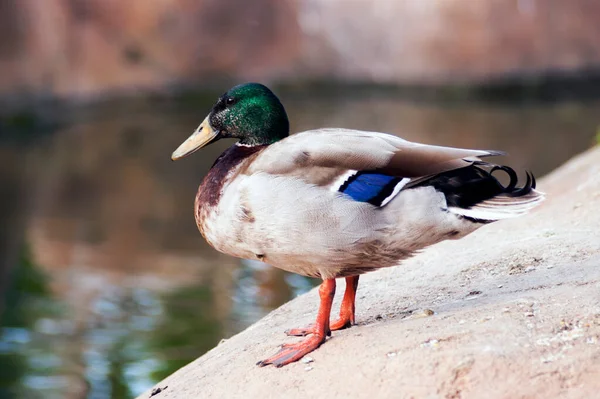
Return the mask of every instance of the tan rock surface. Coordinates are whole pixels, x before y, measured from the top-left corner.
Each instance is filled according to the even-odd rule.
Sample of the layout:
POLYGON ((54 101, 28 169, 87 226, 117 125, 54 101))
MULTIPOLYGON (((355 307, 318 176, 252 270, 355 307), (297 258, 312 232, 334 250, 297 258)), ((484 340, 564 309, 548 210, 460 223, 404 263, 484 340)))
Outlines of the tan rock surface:
MULTIPOLYGON (((313 398, 321 397, 396 398, 552 398, 596 398, 600 389, 600 211, 600 146, 577 157, 541 181, 538 187, 548 194, 548 200, 537 210, 526 217, 487 226, 461 240, 445 242, 432 247, 400 266, 368 274, 361 278, 357 298, 357 326, 338 332, 309 357, 315 360, 309 364, 300 362, 281 368, 255 366, 256 361, 271 355, 278 345, 297 340, 283 334, 284 329, 308 324, 315 316, 319 297, 314 290, 286 304, 156 385, 167 388, 152 397, 157 399, 176 398, 313 398), (427 317, 428 309, 435 313, 427 317)), ((340 283, 337 298, 338 305, 343 287, 340 283)), ((139 398, 150 397, 150 389, 139 398)))

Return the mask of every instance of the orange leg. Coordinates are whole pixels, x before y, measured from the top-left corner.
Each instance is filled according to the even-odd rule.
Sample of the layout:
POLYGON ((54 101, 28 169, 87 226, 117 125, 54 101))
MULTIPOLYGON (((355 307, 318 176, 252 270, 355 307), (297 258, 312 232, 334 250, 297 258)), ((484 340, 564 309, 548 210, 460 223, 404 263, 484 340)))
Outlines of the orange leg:
MULTIPOLYGON (((355 300, 359 277, 360 276, 353 276, 349 277, 346 277, 346 288, 340 309, 339 318, 331 323, 330 328, 331 331, 337 331, 351 326, 355 324, 355 300)), ((298 328, 287 330, 286 334, 293 336, 305 336, 314 333, 315 325, 312 324, 305 328, 298 328)))
POLYGON ((346 288, 340 309, 339 318, 331 324, 331 330, 334 331, 350 327, 355 324, 355 300, 358 284, 359 276, 352 276, 350 277, 346 277, 346 288))
POLYGON ((327 336, 330 335, 330 325, 329 321, 333 299, 335 294, 336 284, 335 279, 329 279, 323 281, 319 289, 320 304, 316 322, 312 331, 312 336, 302 341, 295 344, 284 344, 280 350, 274 355, 257 363, 260 367, 272 364, 278 368, 301 359, 305 355, 315 350, 325 341, 327 336))

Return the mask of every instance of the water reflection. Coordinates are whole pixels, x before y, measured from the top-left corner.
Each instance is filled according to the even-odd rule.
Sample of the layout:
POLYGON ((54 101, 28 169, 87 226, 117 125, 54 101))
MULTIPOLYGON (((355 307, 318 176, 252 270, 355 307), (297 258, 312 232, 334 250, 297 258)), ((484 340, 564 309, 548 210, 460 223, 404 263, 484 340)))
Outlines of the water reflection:
POLYGON ((176 290, 165 297, 164 317, 152 333, 149 342, 149 349, 153 352, 158 354, 158 366, 152 373, 153 379, 160 380, 188 363, 195 358, 194 354, 203 353, 215 346, 224 335, 224 329, 222 317, 218 313, 215 304, 215 295, 214 288, 207 284, 191 285, 176 290))
POLYGON ((27 249, 23 249, 8 283, 3 298, 4 311, 0 316, 0 383, 0 397, 50 397, 66 385, 60 371, 63 361, 59 353, 55 353, 52 336, 56 333, 47 327, 47 323, 62 316, 57 302, 51 297, 47 277, 33 261, 30 253, 27 249), (39 389, 43 387, 48 396, 42 396, 39 389))
MULTIPOLYGON (((0 237, 1 259, 0 302, 2 337, 0 341, 0 397, 128 398, 135 395, 273 309, 316 283, 252 261, 240 261, 217 253, 206 245, 195 228, 191 207, 197 186, 216 157, 229 143, 218 143, 183 161, 172 164, 169 154, 196 126, 209 110, 213 97, 192 102, 134 102, 77 111, 62 118, 70 122, 50 134, 33 133, 28 141, 0 141, 0 188, 2 192, 0 211, 8 231, 0 237), (31 251, 19 255, 26 241, 31 251)), ((510 151, 510 164, 542 175, 577 153, 590 147, 600 120, 600 103, 516 106, 413 104, 389 96, 367 95, 355 100, 345 95, 315 98, 284 95, 294 132, 320 126, 338 126, 392 132, 409 139, 430 143, 510 151)))

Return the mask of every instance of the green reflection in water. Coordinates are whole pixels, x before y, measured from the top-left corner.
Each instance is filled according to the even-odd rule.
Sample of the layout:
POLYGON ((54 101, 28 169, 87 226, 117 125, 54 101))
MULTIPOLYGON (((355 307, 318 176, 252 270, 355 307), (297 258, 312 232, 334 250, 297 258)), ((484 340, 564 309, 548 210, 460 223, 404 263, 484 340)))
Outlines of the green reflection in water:
POLYGON ((238 277, 227 292, 216 293, 209 277, 201 283, 177 288, 161 293, 143 288, 126 288, 108 284, 85 307, 90 311, 80 318, 74 308, 64 309, 65 304, 53 298, 48 286, 50 280, 33 261, 29 251, 23 250, 18 266, 14 270, 5 300, 5 311, 1 318, 0 345, 0 398, 60 398, 65 397, 126 399, 134 397, 212 348, 222 339, 236 333, 292 297, 310 289, 317 281, 286 273, 257 262, 243 262, 238 277), (216 295, 233 298, 230 306, 217 306, 216 295))
POLYGON ((159 381, 190 362, 216 345, 223 336, 223 323, 216 312, 214 304, 214 291, 209 285, 204 284, 179 288, 163 296, 164 306, 164 312, 160 321, 150 334, 148 347, 158 361, 158 365, 151 375, 153 381, 159 381))
POLYGON ((127 381, 126 370, 127 370, 126 365, 128 360, 129 360, 125 354, 127 348, 128 340, 124 339, 116 342, 112 347, 108 355, 109 363, 109 370, 107 378, 107 381, 111 388, 110 398, 128 398, 133 396, 133 395, 127 381))
POLYGON ((161 307, 155 293, 145 289, 137 288, 133 289, 107 285, 103 293, 91 303, 92 312, 71 339, 78 341, 83 353, 82 363, 83 373, 88 384, 88 389, 82 397, 93 398, 109 398, 122 399, 134 397, 152 383, 149 373, 156 363, 153 359, 154 355, 147 350, 144 343, 148 333, 157 327, 157 319, 161 312, 161 307))
POLYGON ((60 359, 52 352, 53 348, 40 329, 40 323, 44 318, 57 316, 59 309, 57 303, 52 300, 48 286, 48 279, 34 262, 28 249, 24 248, 20 256, 18 263, 12 272, 4 300, 4 310, 0 317, 0 386, 0 398, 27 398, 50 397, 61 383, 58 373, 60 359), (46 389, 43 395, 38 386, 43 385, 46 389))

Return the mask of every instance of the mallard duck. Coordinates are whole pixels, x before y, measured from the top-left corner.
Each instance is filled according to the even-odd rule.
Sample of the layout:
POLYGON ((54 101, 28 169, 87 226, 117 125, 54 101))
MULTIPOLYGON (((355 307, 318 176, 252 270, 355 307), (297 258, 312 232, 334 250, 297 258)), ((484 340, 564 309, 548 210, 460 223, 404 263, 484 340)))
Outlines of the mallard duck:
POLYGON ((421 249, 446 239, 458 239, 491 222, 523 215, 541 202, 543 194, 535 190, 535 178, 528 172, 525 184, 517 188, 517 175, 513 169, 484 162, 483 157, 502 155, 499 151, 476 150, 427 145, 410 142, 389 134, 336 128, 324 128, 289 135, 289 121, 283 105, 271 90, 259 83, 247 83, 232 88, 219 98, 209 114, 189 138, 173 152, 172 159, 177 160, 223 138, 231 138, 239 140, 220 155, 200 185, 195 200, 195 221, 206 241, 218 251, 240 258, 256 259, 293 273, 323 279, 319 289, 320 301, 316 322, 308 327, 287 330, 288 335, 309 337, 295 344, 286 344, 274 355, 257 363, 260 367, 270 364, 280 367, 298 360, 321 345, 332 332, 355 324, 355 298, 360 274, 381 268, 395 266, 421 249), (338 319, 330 323, 330 316, 337 278, 345 277, 346 287, 338 319), (506 172, 510 181, 505 187, 493 176, 498 171, 506 172))

